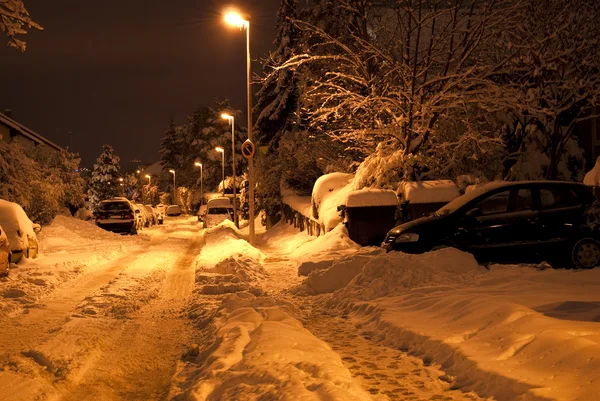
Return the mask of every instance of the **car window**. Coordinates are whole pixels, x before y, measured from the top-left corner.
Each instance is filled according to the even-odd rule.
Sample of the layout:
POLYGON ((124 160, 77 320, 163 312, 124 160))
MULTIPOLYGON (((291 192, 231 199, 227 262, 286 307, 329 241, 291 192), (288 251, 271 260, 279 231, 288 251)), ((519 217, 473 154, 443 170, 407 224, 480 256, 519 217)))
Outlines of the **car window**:
POLYGON ((228 209, 224 207, 220 207, 218 208, 209 208, 207 213, 210 214, 229 214, 228 209))
POLYGON ((106 211, 119 211, 126 210, 130 209, 128 204, 124 202, 109 202, 105 203, 101 203, 101 210, 106 211))
POLYGON ((522 188, 518 190, 516 198, 515 211, 526 211, 532 209, 532 198, 531 189, 522 188))
POLYGON ((488 197, 480 201, 475 207, 478 207, 480 210, 482 215, 487 215, 499 213, 505 213, 508 209, 508 205, 510 190, 506 190, 495 194, 488 197))
POLYGON ((541 188, 540 193, 541 203, 542 209, 555 209, 568 207, 572 207, 581 205, 581 201, 578 198, 576 193, 573 189, 569 188, 541 188))

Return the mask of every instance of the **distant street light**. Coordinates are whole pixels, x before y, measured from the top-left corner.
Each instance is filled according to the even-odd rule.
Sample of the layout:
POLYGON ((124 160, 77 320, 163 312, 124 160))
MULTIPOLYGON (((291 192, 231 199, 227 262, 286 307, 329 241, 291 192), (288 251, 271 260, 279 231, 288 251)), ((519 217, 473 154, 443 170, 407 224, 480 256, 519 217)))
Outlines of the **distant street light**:
POLYGON ((195 162, 195 166, 200 168, 200 183, 201 201, 201 205, 203 205, 203 167, 202 163, 198 162, 195 162))
POLYGON ((221 147, 216 147, 215 150, 220 153, 222 154, 222 189, 223 197, 225 194, 225 182, 224 163, 224 149, 221 147))
POLYGON ((172 175, 173 173, 173 204, 177 204, 176 199, 176 174, 175 170, 171 169, 169 171, 172 175))
POLYGON ((149 179, 148 180, 148 184, 150 187, 151 181, 151 176, 147 174, 146 173, 145 178, 149 179))
MULTIPOLYGON (((252 104, 251 81, 251 67, 250 44, 250 20, 249 16, 242 16, 239 12, 229 11, 224 17, 225 22, 229 25, 238 27, 240 29, 246 29, 246 47, 247 69, 246 84, 247 82, 247 116, 248 140, 252 142, 252 104)), ((254 198, 254 166, 253 159, 251 156, 248 160, 249 202, 249 236, 250 244, 255 246, 255 232, 254 209, 255 205, 254 198)))
POLYGON ((142 171, 138 169, 136 172, 138 174, 142 173, 140 172, 142 171))
POLYGON ((232 162, 233 184, 233 201, 234 219, 234 223, 238 229, 239 227, 239 221, 237 209, 236 190, 236 177, 235 154, 235 144, 234 140, 235 136, 235 130, 234 125, 235 121, 234 116, 230 115, 226 113, 222 113, 221 116, 223 119, 227 119, 231 125, 231 131, 232 135, 231 139, 232 145, 232 162))

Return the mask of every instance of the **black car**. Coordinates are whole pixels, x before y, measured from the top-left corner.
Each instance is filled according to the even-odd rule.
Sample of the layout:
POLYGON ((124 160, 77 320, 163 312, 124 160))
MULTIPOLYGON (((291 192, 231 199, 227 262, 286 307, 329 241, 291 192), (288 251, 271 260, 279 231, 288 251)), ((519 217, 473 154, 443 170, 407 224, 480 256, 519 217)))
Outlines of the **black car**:
POLYGON ((389 251, 401 251, 409 253, 420 253, 443 247, 454 247, 474 254, 478 260, 499 261, 518 261, 549 260, 567 262, 579 268, 592 268, 600 264, 600 209, 593 194, 584 184, 555 181, 521 181, 517 182, 491 182, 450 202, 431 216, 423 217, 396 227, 389 231, 382 246, 389 251))
POLYGON ((95 213, 97 226, 106 230, 118 233, 129 234, 137 234, 137 225, 135 208, 132 205, 126 198, 117 198, 108 200, 102 201, 99 208, 95 213))

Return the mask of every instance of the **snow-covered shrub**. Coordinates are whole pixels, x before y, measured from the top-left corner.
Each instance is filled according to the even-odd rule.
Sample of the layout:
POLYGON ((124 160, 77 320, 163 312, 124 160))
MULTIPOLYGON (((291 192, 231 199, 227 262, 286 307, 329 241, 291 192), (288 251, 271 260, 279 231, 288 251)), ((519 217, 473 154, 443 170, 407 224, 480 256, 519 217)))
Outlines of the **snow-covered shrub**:
POLYGON ((112 146, 104 144, 103 151, 99 157, 93 167, 89 191, 90 201, 94 210, 97 208, 101 201, 115 197, 121 192, 119 189, 120 166, 119 164, 120 158, 113 154, 113 150, 112 146))

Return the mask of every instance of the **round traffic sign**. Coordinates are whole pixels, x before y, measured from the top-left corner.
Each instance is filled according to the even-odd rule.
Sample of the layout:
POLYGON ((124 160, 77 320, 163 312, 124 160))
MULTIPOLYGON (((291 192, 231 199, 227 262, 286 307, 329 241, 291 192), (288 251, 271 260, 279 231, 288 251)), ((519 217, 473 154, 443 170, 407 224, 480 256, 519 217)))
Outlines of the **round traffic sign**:
POLYGON ((254 144, 248 139, 242 144, 242 146, 241 150, 243 157, 244 157, 248 159, 252 158, 254 154, 255 150, 254 144))

